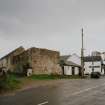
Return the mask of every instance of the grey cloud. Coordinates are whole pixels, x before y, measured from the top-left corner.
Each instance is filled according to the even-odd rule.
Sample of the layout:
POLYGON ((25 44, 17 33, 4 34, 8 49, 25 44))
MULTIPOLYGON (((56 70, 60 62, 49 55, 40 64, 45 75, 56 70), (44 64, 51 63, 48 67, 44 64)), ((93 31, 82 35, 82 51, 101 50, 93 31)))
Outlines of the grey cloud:
MULTIPOLYGON (((91 49, 105 49, 105 47, 101 45, 105 42, 104 38, 105 30, 105 0, 0 0, 0 35, 1 39, 0 44, 2 49, 3 47, 6 53, 8 51, 5 49, 12 48, 10 50, 20 45, 24 45, 26 47, 34 46, 41 47, 47 47, 45 48, 60 50, 62 54, 66 53, 70 53, 75 52, 80 53, 81 43, 81 28, 84 27, 85 37, 85 47, 88 53, 91 49), (3 46, 3 42, 8 44, 4 45, 3 46)), ((3 55, 2 53, 1 56, 3 55)))

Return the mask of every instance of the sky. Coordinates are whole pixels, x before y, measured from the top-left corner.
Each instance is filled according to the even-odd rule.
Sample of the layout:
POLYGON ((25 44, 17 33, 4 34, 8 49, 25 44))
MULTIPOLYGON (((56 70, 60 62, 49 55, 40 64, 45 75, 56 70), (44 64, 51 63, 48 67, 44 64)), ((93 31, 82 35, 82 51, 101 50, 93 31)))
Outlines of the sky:
POLYGON ((81 29, 84 28, 84 42, 85 54, 90 54, 91 51, 96 51, 94 50, 101 51, 105 51, 105 4, 105 0, 0 0, 0 57, 1 57, 18 47, 21 46, 25 47, 26 49, 31 47, 46 48, 48 49, 60 51, 61 55, 63 55, 75 53, 80 54, 81 44, 81 29))

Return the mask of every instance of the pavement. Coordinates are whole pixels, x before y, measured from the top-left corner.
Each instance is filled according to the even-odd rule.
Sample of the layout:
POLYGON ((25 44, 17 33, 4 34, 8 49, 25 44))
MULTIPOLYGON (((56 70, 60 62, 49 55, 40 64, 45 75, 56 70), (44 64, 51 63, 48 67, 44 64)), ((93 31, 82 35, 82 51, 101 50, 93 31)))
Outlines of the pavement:
MULTIPOLYGON (((4 96, 0 96, 0 105, 105 105, 105 77, 104 77, 100 79, 85 79, 67 80, 59 80, 59 82, 55 82, 55 84, 53 85, 49 85, 41 86, 34 88, 27 89, 23 91, 18 92, 14 94, 4 96)), ((51 81, 50 81, 48 82, 53 82, 51 81)))

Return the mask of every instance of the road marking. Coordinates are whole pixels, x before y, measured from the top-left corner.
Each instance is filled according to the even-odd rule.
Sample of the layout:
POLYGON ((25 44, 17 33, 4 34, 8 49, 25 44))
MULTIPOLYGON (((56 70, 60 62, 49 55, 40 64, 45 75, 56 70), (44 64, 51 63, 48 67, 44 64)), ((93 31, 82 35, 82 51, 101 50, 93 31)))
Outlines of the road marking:
POLYGON ((37 105, 43 105, 48 104, 48 101, 46 101, 44 102, 37 105))
POLYGON ((105 84, 103 84, 101 85, 89 88, 76 92, 70 95, 74 96, 77 95, 78 95, 78 94, 86 92, 93 89, 97 88, 101 86, 105 86, 105 84))

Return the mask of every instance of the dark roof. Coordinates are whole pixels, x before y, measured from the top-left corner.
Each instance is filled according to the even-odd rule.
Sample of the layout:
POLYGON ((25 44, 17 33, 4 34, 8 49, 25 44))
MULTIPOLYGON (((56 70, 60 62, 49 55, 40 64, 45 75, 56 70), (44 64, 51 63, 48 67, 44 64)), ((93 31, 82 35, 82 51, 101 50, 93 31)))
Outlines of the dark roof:
POLYGON ((79 65, 71 61, 66 61, 65 60, 64 65, 77 67, 81 67, 81 65, 79 65))
POLYGON ((95 61, 102 61, 102 60, 101 56, 88 56, 84 57, 84 62, 88 62, 95 61))
POLYGON ((67 59, 72 55, 63 55, 65 56, 60 56, 60 60, 67 61, 67 59))
POLYGON ((21 46, 17 48, 6 55, 1 58, 0 59, 1 60, 9 56, 13 53, 19 49, 25 49, 21 46))
POLYGON ((60 59, 60 63, 66 66, 72 66, 77 67, 81 67, 81 66, 71 61, 67 61, 70 56, 71 58, 71 55, 63 55, 65 56, 61 56, 60 59))

